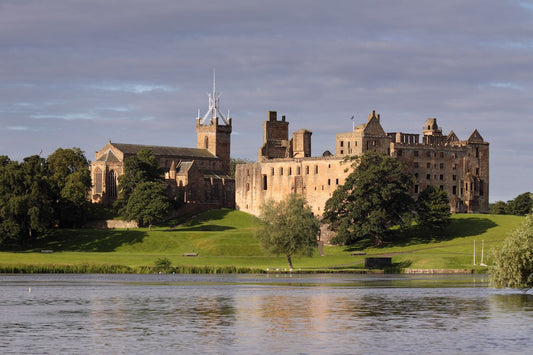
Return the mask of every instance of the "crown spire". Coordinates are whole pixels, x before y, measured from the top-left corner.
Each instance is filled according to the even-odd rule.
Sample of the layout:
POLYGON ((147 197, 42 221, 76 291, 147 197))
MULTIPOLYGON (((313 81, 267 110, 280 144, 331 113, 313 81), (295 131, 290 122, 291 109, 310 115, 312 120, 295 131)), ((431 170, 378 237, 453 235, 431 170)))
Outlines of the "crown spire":
POLYGON ((210 94, 208 94, 209 100, 209 106, 208 110, 204 116, 200 120, 200 124, 204 125, 207 121, 211 122, 215 121, 217 117, 221 118, 225 125, 230 125, 229 118, 230 120, 229 114, 229 110, 227 117, 222 114, 220 110, 220 96, 222 95, 216 93, 216 75, 215 68, 213 68, 213 92, 210 94))

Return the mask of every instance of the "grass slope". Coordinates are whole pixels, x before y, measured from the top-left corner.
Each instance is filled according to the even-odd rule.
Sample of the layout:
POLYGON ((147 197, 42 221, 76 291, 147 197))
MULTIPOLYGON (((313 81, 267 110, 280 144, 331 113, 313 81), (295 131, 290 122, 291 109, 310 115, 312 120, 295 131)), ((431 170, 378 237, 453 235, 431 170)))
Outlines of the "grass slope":
MULTIPOLYGON (((258 218, 242 212, 231 210, 217 210, 202 214, 186 222, 175 221, 149 231, 145 228, 126 230, 99 230, 93 229, 59 230, 40 240, 29 249, 17 252, 0 252, 0 265, 45 265, 49 264, 78 265, 118 264, 131 267, 152 266, 157 258, 165 257, 171 260, 173 266, 186 265, 232 266, 262 269, 287 267, 285 257, 268 255, 260 247, 255 234, 260 225, 258 218), (183 253, 197 253, 199 257, 184 257, 183 253), (41 250, 53 250, 53 253, 42 253, 41 250)), ((500 245, 504 238, 521 223, 524 217, 495 215, 454 215, 450 226, 439 235, 429 235, 421 230, 413 229, 408 232, 394 231, 385 248, 376 248, 364 242, 348 247, 325 247, 325 256, 297 257, 293 260, 295 267, 303 270, 325 268, 354 270, 362 267, 365 256, 352 256, 353 251, 363 251, 368 256, 391 256, 396 267, 476 269, 483 272, 483 267, 472 265, 474 239, 476 243, 477 265, 481 251, 481 240, 485 243, 485 263, 490 264, 489 250, 500 245)))

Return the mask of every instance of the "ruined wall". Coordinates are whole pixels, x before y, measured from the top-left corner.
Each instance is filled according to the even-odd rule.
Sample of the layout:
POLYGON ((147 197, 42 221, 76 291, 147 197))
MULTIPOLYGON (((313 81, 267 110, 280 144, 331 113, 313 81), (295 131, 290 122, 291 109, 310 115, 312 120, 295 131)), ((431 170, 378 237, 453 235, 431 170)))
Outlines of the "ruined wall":
MULTIPOLYGON (((408 171, 415 175, 416 181, 411 192, 414 199, 429 185, 445 190, 449 195, 451 212, 482 213, 488 212, 489 191, 489 143, 485 142, 476 129, 466 141, 460 141, 453 131, 445 137, 434 118, 426 120, 421 143, 419 134, 395 132, 386 134, 380 124, 380 116, 373 111, 369 116, 367 123, 354 127, 353 132, 339 133, 336 137, 336 155, 328 157, 301 157, 297 155, 273 158, 265 146, 287 136, 288 124, 285 120, 277 121, 276 114, 271 111, 264 127, 264 143, 259 152, 258 163, 238 165, 236 169, 235 188, 236 193, 235 198, 236 208, 259 216, 261 205, 268 199, 279 201, 291 193, 297 193, 305 197, 315 214, 322 215, 325 204, 337 186, 343 184, 349 172, 344 172, 349 163, 341 164, 343 158, 349 155, 360 155, 370 151, 378 151, 397 158, 405 164, 408 171)), ((304 145, 304 136, 295 134, 290 152, 297 152, 304 145)), ((309 140, 306 144, 310 145, 310 133, 305 139, 309 140)))
POLYGON ((261 205, 268 200, 280 201, 285 198, 288 194, 295 193, 299 194, 306 198, 313 211, 317 215, 321 215, 326 201, 330 198, 333 192, 338 186, 343 184, 348 173, 344 171, 348 164, 341 164, 342 158, 333 156, 302 159, 276 159, 265 161, 261 163, 241 164, 237 166, 235 179, 236 199, 236 205, 237 209, 256 215, 260 214, 261 205))

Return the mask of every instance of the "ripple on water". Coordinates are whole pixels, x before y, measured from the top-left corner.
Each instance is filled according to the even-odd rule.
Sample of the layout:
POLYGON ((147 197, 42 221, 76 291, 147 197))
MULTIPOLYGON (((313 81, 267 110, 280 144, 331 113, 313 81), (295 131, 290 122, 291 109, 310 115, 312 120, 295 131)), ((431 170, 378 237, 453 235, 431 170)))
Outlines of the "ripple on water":
POLYGON ((302 276, 200 275, 26 275, 22 276, 0 276, 0 352, 5 353, 235 353, 343 353, 384 352, 407 353, 417 352, 442 353, 526 353, 533 347, 533 294, 487 289, 485 279, 475 276, 408 277, 399 275, 365 277, 360 275, 302 276))

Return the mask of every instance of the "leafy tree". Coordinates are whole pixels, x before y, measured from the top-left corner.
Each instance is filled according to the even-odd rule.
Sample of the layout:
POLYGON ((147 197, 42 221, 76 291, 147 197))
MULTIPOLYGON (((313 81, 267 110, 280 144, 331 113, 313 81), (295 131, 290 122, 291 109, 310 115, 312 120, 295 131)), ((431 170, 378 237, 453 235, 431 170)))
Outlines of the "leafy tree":
POLYGON ((382 245, 385 234, 392 227, 406 222, 406 216, 411 214, 414 206, 414 202, 409 193, 414 182, 414 176, 405 172, 403 164, 396 159, 384 154, 375 152, 369 152, 361 156, 349 158, 352 162, 353 171, 347 178, 344 185, 338 187, 326 204, 323 216, 326 223, 330 223, 330 229, 338 233, 332 242, 340 244, 353 244, 356 240, 371 238, 376 245, 382 245))
POLYGON ((505 215, 506 213, 507 208, 507 204, 503 201, 498 201, 493 204, 490 205, 489 212, 491 214, 496 214, 505 215))
POLYGON ((533 204, 533 200, 530 192, 526 192, 517 196, 514 200, 507 201, 507 205, 506 212, 507 214, 516 215, 525 215, 529 214, 532 210, 533 204))
POLYGON ((262 213, 263 227, 258 234, 262 247, 271 252, 277 254, 285 254, 287 258, 289 269, 293 268, 291 257, 297 254, 311 256, 315 247, 317 246, 317 239, 320 229, 318 221, 303 197, 292 194, 285 199, 279 202, 269 201, 262 206, 262 213))
POLYGON ((449 204, 449 200, 446 192, 431 185, 430 185, 420 193, 416 202, 417 222, 422 226, 429 229, 441 229, 450 223, 451 215, 449 204))
POLYGON ((89 168, 89 163, 80 148, 67 149, 59 148, 49 156, 47 160, 49 167, 51 178, 55 184, 56 192, 58 196, 57 203, 57 212, 60 226, 80 226, 85 222, 88 211, 89 205, 87 198, 88 193, 91 187, 91 180, 89 168))
POLYGON ((0 172, 0 242, 9 239, 15 240, 21 244, 31 241, 41 235, 53 224, 54 216, 54 205, 55 197, 49 175, 48 166, 45 159, 35 155, 25 158, 20 164, 5 157, 1 157, 0 172))
POLYGON ((164 219, 168 215, 170 204, 167 194, 161 183, 153 182, 141 182, 135 189, 129 197, 125 210, 125 215, 127 219, 137 221, 141 225, 148 225, 150 231, 153 223, 164 219))
POLYGON ((533 214, 529 214, 526 218, 523 224, 508 237, 505 239, 502 247, 494 251, 495 259, 494 265, 490 270, 490 278, 491 282, 495 287, 500 288, 506 287, 520 289, 526 291, 533 287, 533 214))
POLYGON ((141 149, 136 156, 129 157, 124 160, 124 174, 119 177, 118 180, 120 188, 118 199, 115 201, 114 206, 122 213, 124 213, 123 209, 127 204, 130 196, 137 186, 145 182, 157 182, 162 181, 164 172, 162 168, 160 168, 157 159, 149 149, 141 149))

